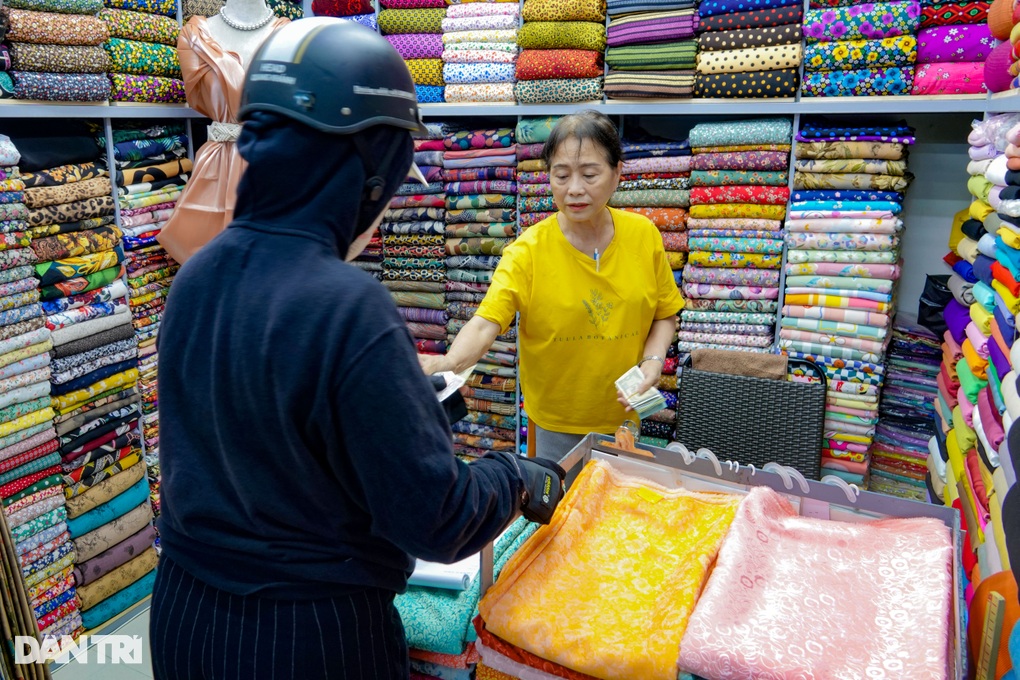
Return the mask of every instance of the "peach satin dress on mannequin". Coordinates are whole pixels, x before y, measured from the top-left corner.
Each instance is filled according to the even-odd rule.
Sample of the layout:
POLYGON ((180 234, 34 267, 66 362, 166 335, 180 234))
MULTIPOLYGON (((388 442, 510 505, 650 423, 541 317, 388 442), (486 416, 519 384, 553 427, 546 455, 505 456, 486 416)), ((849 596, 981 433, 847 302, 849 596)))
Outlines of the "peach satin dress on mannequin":
MULTIPOLYGON (((178 42, 178 50, 188 105, 215 122, 210 127, 210 138, 197 152, 192 176, 184 190, 171 217, 156 239, 181 265, 232 221, 237 185, 246 165, 238 153, 231 128, 217 123, 236 124, 246 66, 238 54, 224 50, 209 30, 206 17, 194 16, 182 29, 178 42)), ((274 31, 289 23, 288 19, 276 18, 272 24, 274 31)))

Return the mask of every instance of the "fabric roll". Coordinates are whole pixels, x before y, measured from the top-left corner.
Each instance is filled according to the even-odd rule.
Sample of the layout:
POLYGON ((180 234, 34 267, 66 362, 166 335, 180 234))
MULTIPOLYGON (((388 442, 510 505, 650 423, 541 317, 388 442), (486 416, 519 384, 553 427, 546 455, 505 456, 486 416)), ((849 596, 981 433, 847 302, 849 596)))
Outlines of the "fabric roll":
POLYGON ((606 63, 614 70, 689 70, 695 67, 696 59, 697 43, 693 40, 670 43, 639 45, 633 45, 610 48, 605 55, 606 63))
POLYGON ((102 45, 110 57, 110 70, 119 73, 180 78, 181 74, 180 65, 178 60, 176 46, 116 38, 112 38, 102 45))
POLYGON ((793 69, 799 67, 802 59, 802 49, 800 44, 758 47, 743 49, 712 51, 702 53, 697 56, 697 70, 699 74, 736 73, 793 69))
POLYGON ((694 38, 697 29, 698 15, 693 9, 670 12, 659 12, 624 16, 610 22, 607 31, 607 45, 611 47, 652 42, 662 42, 694 38))
POLYGON ((404 59, 417 59, 440 58, 443 52, 443 45, 442 36, 438 34, 422 33, 407 33, 384 36, 404 59))
POLYGON ((445 8, 442 9, 384 9, 379 12, 378 21, 380 29, 383 34, 410 34, 425 33, 442 34, 442 21, 445 17, 445 8))
POLYGON ((516 100, 520 103, 576 103, 597 100, 602 97, 603 83, 603 78, 592 78, 590 79, 565 79, 518 81, 514 86, 516 100))
POLYGON ((805 67, 812 71, 861 69, 906 66, 912 66, 918 59, 918 41, 913 35, 885 38, 878 40, 858 40, 810 43, 806 46, 804 54, 805 67))
POLYGON ((698 38, 699 52, 722 50, 748 49, 773 45, 781 45, 800 44, 803 38, 800 25, 795 24, 752 29, 712 31, 703 34, 698 38))
POLYGON ((101 46, 75 45, 44 45, 28 43, 12 43, 9 48, 10 58, 10 70, 58 73, 105 73, 110 69, 110 59, 101 46))
POLYGON ((885 3, 870 3, 856 7, 839 7, 823 9, 810 9, 804 15, 804 35, 807 42, 862 39, 869 40, 916 33, 920 22, 921 12, 920 3, 905 0, 885 3))
POLYGON ((977 25, 944 26, 921 29, 917 36, 917 62, 922 64, 936 62, 983 62, 990 54, 997 43, 988 30, 988 24, 975 24, 977 25))
POLYGON ((12 9, 5 10, 8 26, 6 36, 6 41, 54 45, 100 45, 109 38, 109 31, 105 23, 95 16, 12 9))
POLYGON ((605 78, 604 89, 606 96, 613 99, 676 98, 688 98, 694 95, 695 73, 691 70, 658 71, 653 70, 633 71, 621 71, 611 70, 605 78))
POLYGON ((39 73, 20 71, 14 71, 9 74, 13 81, 13 90, 15 98, 27 100, 72 101, 101 101, 109 98, 110 90, 110 82, 105 74, 81 74, 39 73))
POLYGON ((922 4, 922 19, 920 29, 937 26, 961 25, 982 23, 987 21, 989 3, 982 0, 968 2, 943 2, 936 4, 922 4))
POLYGON ((783 26, 793 24, 801 24, 804 14, 802 5, 791 6, 740 12, 707 17, 702 17, 699 22, 699 31, 722 31, 743 30, 783 26))
POLYGON ((698 10, 699 14, 703 17, 731 14, 737 12, 750 11, 790 6, 798 4, 795 0, 703 0, 699 3, 698 10))
POLYGON ((890 68, 874 68, 839 71, 823 71, 805 72, 802 87, 802 94, 806 96, 883 96, 909 94, 914 84, 915 74, 915 67, 892 67, 890 68))
POLYGON ((975 94, 980 94, 987 91, 984 80, 984 62, 961 62, 957 63, 943 62, 919 65, 915 72, 911 91, 912 95, 975 94))
POLYGON ((544 22, 536 21, 524 24, 518 31, 517 42, 520 47, 526 49, 572 49, 601 51, 605 49, 606 41, 606 30, 604 25, 587 22, 544 22))
POLYGON ((605 3, 600 0, 525 0, 523 7, 522 16, 526 22, 543 21, 557 22, 576 21, 603 22, 605 18, 605 3))
POLYGON ((549 80, 567 78, 596 78, 604 74, 604 67, 601 53, 597 51, 575 50, 525 50, 518 57, 516 67, 516 80, 549 80))

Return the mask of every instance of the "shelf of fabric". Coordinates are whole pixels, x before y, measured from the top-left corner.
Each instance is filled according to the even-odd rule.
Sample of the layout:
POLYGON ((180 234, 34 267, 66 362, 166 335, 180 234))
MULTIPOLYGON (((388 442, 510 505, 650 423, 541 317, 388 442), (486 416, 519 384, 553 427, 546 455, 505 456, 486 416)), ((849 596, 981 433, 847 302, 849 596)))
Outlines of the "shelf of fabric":
MULTIPOLYGON (((445 197, 445 240, 447 341, 451 344, 462 327, 472 318, 488 289, 504 248, 516 238, 518 218, 517 173, 519 149, 513 128, 459 129, 455 126, 443 126, 441 163, 445 197)), ((462 457, 480 456, 490 451, 515 452, 517 447, 517 371, 516 328, 498 337, 478 363, 468 381, 468 416, 452 426, 456 453, 462 457)))

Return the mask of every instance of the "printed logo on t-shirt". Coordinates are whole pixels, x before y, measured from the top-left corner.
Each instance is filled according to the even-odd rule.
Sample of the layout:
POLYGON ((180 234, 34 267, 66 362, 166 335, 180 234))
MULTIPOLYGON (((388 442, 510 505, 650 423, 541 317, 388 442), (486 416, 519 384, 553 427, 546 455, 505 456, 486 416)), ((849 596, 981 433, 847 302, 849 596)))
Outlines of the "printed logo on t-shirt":
POLYGON ((613 307, 613 303, 604 299, 601 291, 595 289, 591 289, 590 294, 590 300, 583 300, 582 302, 587 310, 589 322, 593 325, 598 333, 602 333, 611 316, 613 307))

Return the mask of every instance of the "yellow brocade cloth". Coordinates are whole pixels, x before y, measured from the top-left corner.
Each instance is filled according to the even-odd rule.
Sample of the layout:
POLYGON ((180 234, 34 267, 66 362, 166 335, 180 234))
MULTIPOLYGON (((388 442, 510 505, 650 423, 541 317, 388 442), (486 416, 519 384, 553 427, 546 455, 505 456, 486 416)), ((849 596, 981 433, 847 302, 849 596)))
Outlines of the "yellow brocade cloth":
POLYGON ((541 527, 508 562, 498 581, 480 602, 479 609, 489 631, 512 644, 560 665, 603 679, 676 680, 680 641, 710 568, 742 500, 741 495, 700 493, 665 488, 649 481, 619 473, 603 461, 592 461, 584 468, 547 527, 541 527))

